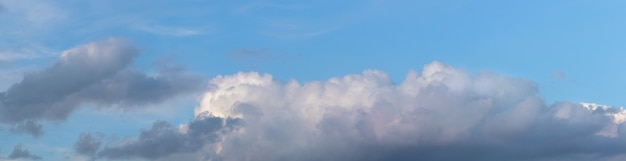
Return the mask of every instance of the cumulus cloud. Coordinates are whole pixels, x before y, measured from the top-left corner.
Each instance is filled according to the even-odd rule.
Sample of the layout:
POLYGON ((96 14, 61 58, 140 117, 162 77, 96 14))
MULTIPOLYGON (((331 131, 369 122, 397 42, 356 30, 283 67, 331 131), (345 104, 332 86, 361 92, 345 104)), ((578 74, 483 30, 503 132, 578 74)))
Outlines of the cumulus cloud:
POLYGON ((75 144, 75 150, 80 154, 92 156, 96 158, 111 159, 144 159, 155 160, 167 158, 188 158, 182 160, 204 160, 200 158, 215 157, 215 155, 205 151, 214 151, 217 147, 213 144, 221 138, 220 136, 229 132, 236 128, 241 122, 237 119, 226 119, 218 117, 203 115, 186 124, 179 126, 175 126, 167 122, 162 121, 158 121, 154 123, 151 129, 142 131, 139 137, 135 139, 128 140, 124 142, 107 146, 99 150, 100 142, 89 134, 85 134, 80 137, 75 144), (203 148, 205 152, 200 155, 195 154, 203 148))
POLYGON ((624 160, 626 146, 623 119, 626 114, 623 108, 567 102, 563 102, 547 105, 537 96, 538 90, 534 82, 487 72, 471 73, 437 62, 425 66, 421 73, 410 71, 402 82, 395 83, 383 71, 367 70, 362 73, 343 76, 320 82, 276 81, 271 75, 252 72, 218 76, 210 81, 210 88, 201 99, 200 106, 196 108, 196 118, 206 117, 207 113, 214 119, 233 118, 242 123, 230 131, 216 135, 216 130, 208 130, 211 137, 206 141, 197 141, 193 129, 201 128, 219 129, 225 126, 222 120, 211 123, 177 127, 163 122, 155 123, 152 129, 142 132, 138 139, 110 148, 106 148, 99 154, 110 159, 123 159, 131 156, 151 160, 180 160, 179 154, 189 153, 198 158, 190 160, 211 160, 234 161, 257 160, 261 161, 314 160, 344 161, 391 160, 395 161, 424 160, 459 161, 464 160, 497 161, 503 160, 536 161, 559 160, 624 160))
POLYGON ((23 145, 18 145, 14 147, 13 151, 9 154, 8 159, 17 160, 38 160, 42 159, 41 157, 30 153, 30 151, 22 146, 23 145))
POLYGON ((179 70, 165 70, 154 76, 141 72, 131 67, 133 61, 141 52, 128 41, 116 37, 101 41, 82 45, 63 52, 58 60, 51 66, 43 70, 25 75, 22 81, 11 86, 7 91, 0 93, 0 122, 7 124, 19 124, 25 122, 35 123, 41 120, 64 120, 71 113, 84 104, 91 103, 108 107, 118 107, 123 108, 134 107, 144 104, 156 103, 162 100, 200 89, 203 85, 201 77, 187 74, 179 70))
POLYGON ((619 138, 619 129, 615 137, 608 137, 598 134, 613 125, 621 130, 622 124, 616 124, 601 110, 588 110, 579 104, 563 102, 548 106, 537 95, 537 86, 530 81, 484 72, 473 74, 436 62, 425 66, 421 73, 409 72, 403 82, 395 83, 383 72, 370 69, 359 75, 350 75, 321 82, 300 83, 296 81, 282 82, 273 80, 271 76, 254 73, 240 73, 228 76, 219 76, 211 81, 213 88, 206 93, 197 112, 210 112, 217 116, 240 118, 246 122, 241 132, 225 136, 220 154, 224 160, 412 160, 420 159, 431 160, 510 160, 514 158, 529 160, 554 159, 553 157, 574 157, 578 155, 597 155, 603 157, 619 154, 619 150, 609 150, 623 148, 624 144, 619 138))

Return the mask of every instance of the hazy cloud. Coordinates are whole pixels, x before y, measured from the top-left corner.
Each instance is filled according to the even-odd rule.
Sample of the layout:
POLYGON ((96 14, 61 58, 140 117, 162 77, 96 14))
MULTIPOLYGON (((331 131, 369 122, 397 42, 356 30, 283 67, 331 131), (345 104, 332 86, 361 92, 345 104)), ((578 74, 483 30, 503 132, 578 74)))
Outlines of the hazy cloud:
POLYGON ((130 67, 134 59, 139 55, 140 51, 127 41, 119 38, 112 38, 106 40, 82 45, 63 52, 58 60, 51 66, 43 70, 25 75, 22 81, 11 86, 7 91, 0 93, 0 122, 10 124, 43 120, 65 120, 69 114, 85 103, 94 103, 106 107, 112 107, 127 108, 145 104, 157 103, 170 98, 193 91, 201 90, 203 86, 203 78, 198 76, 186 74, 181 70, 168 70, 162 71, 155 75, 148 75, 130 67))
POLYGON ((553 71, 551 74, 553 78, 560 79, 565 79, 567 76, 564 72, 560 71, 553 71))
POLYGON ((284 54, 272 52, 268 49, 264 48, 253 48, 251 49, 240 49, 230 54, 230 56, 232 59, 246 64, 249 68, 253 69, 262 65, 270 63, 290 63, 290 60, 296 59, 301 55, 294 55, 284 54))
POLYGON ((25 148, 21 145, 16 145, 13 150, 8 157, 10 159, 19 159, 34 160, 38 160, 42 159, 41 157, 30 153, 28 149, 25 148))
POLYGON ((43 134, 42 125, 38 122, 31 120, 26 121, 20 122, 14 125, 10 130, 11 132, 18 133, 23 133, 32 135, 37 137, 42 135, 43 134))
POLYGON ((250 58, 257 59, 268 59, 270 56, 268 50, 269 49, 241 49, 233 53, 232 54, 231 56, 235 59, 246 59, 250 58))
POLYGON ((233 59, 245 62, 248 66, 252 68, 256 67, 261 64, 269 61, 276 58, 276 56, 271 54, 268 49, 267 49, 261 48, 263 49, 244 49, 236 50, 238 51, 232 53, 231 56, 233 59))
POLYGON ((200 35, 206 33, 201 30, 183 27, 175 27, 156 25, 151 25, 149 26, 142 26, 138 28, 141 30, 150 33, 158 35, 169 36, 183 37, 200 35))

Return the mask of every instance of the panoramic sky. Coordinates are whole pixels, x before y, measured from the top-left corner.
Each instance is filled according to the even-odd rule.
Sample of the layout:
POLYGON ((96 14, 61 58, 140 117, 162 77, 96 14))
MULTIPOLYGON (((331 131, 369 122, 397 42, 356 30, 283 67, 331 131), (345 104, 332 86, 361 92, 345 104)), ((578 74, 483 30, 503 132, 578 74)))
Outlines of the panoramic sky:
POLYGON ((485 0, 385 0, 305 1, 117 0, 95 1, 71 0, 0 0, 0 161, 44 160, 59 161, 119 160, 278 161, 356 161, 377 160, 400 161, 426 160, 449 161, 617 161, 626 160, 626 69, 626 1, 610 0, 537 0, 515 1, 485 0))

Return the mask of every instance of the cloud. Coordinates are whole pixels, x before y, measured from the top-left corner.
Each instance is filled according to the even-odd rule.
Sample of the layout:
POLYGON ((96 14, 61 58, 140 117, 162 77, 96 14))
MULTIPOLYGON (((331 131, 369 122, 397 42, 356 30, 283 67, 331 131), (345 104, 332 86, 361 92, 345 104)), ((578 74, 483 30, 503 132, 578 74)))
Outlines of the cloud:
POLYGON ((240 122, 236 119, 224 119, 219 117, 209 116, 205 115, 194 120, 183 126, 178 127, 163 121, 158 121, 154 123, 151 129, 142 131, 138 138, 114 145, 105 147, 96 153, 100 146, 100 142, 96 140, 88 134, 82 135, 75 144, 75 150, 79 153, 85 155, 94 155, 98 158, 113 159, 130 159, 139 158, 153 160, 167 158, 179 158, 184 156, 188 158, 197 158, 192 160, 201 160, 197 157, 212 156, 211 154, 205 152, 198 156, 194 153, 204 149, 210 149, 215 150, 216 146, 209 146, 220 139, 222 134, 233 130, 240 122))
POLYGON ((78 153, 82 155, 93 156, 98 149, 99 149, 101 145, 101 141, 99 141, 96 137, 91 134, 82 134, 78 137, 80 138, 75 142, 74 146, 74 150, 78 153))
POLYGON ((260 64, 265 63, 271 60, 272 59, 276 59, 276 56, 272 54, 267 50, 269 49, 240 49, 230 55, 234 60, 238 60, 247 63, 249 67, 255 67, 259 65, 260 64))
POLYGON ((270 56, 267 49, 241 49, 231 54, 231 57, 235 59, 244 59, 248 58, 253 59, 268 59, 270 56))
POLYGON ((0 62, 11 61, 19 60, 24 59, 32 59, 38 57, 37 55, 31 54, 22 54, 7 52, 0 52, 0 62))
POLYGON ((28 149, 25 148, 21 145, 16 145, 13 150, 8 157, 10 159, 18 159, 35 160, 39 160, 43 159, 41 157, 30 153, 28 149))
POLYGON ((622 124, 617 124, 607 115, 614 112, 599 109, 589 110, 579 104, 563 102, 548 106, 537 96, 538 88, 531 81, 484 72, 474 74, 437 62, 425 66, 421 73, 409 72, 404 81, 395 84, 383 71, 367 70, 363 74, 332 78, 327 81, 302 83, 296 81, 280 82, 272 79, 271 75, 254 73, 240 73, 228 76, 218 76, 211 81, 213 88, 206 93, 197 112, 209 112, 217 116, 241 118, 245 123, 240 132, 226 135, 220 144, 222 148, 219 154, 225 160, 344 160, 514 160, 518 158, 525 160, 576 159, 578 155, 593 155, 598 159, 619 154, 624 147, 624 142, 620 140, 622 124), (607 137, 600 132, 612 133, 618 137, 607 137), (616 126, 616 131, 606 130, 616 126))
POLYGON ((139 71, 131 67, 133 61, 141 52, 128 41, 116 37, 101 41, 82 45, 63 52, 58 60, 51 66, 43 70, 25 75, 20 82, 12 85, 7 91, 0 93, 0 123, 11 124, 18 124, 22 122, 49 120, 64 120, 74 111, 82 105, 89 103, 95 104, 101 107, 117 107, 126 109, 146 104, 158 103, 164 100, 201 89, 203 85, 203 77, 187 74, 181 70, 164 70, 153 76, 139 71))
POLYGON ((553 71, 551 74, 552 78, 558 79, 561 80, 566 78, 567 76, 564 72, 560 71, 553 71))
POLYGON ((251 160, 267 161, 296 160, 304 161, 311 160, 345 161, 390 160, 396 161, 423 160, 461 161, 470 160, 492 161, 505 160, 519 161, 576 160, 616 160, 625 159, 626 154, 622 149, 626 148, 624 125, 626 111, 622 108, 582 103, 563 102, 547 105, 537 96, 538 88, 532 81, 485 72, 471 73, 437 62, 425 66, 421 73, 410 71, 402 82, 394 83, 386 73, 375 70, 367 70, 360 74, 352 74, 320 82, 276 81, 271 75, 252 72, 214 77, 210 82, 211 87, 201 99, 200 106, 196 108, 196 120, 208 116, 216 121, 200 124, 190 123, 179 127, 163 122, 156 122, 151 129, 142 132, 138 139, 103 149, 99 154, 109 159, 141 158, 151 160, 179 160, 184 157, 190 160, 217 160, 228 161, 251 160), (238 119, 236 128, 223 132, 217 132, 225 127, 224 118, 238 119), (196 129, 214 129, 200 132, 207 135, 209 139, 204 140, 194 134, 196 129))
POLYGON ((274 63, 288 63, 293 59, 297 59, 298 55, 294 55, 284 54, 273 52, 268 49, 264 48, 255 48, 257 49, 251 48, 253 49, 239 49, 229 55, 234 60, 236 60, 246 64, 248 68, 254 69, 261 66, 265 64, 274 63))
POLYGON ((14 125, 10 130, 15 133, 24 133, 32 135, 36 137, 43 135, 42 125, 38 122, 31 120, 27 120, 29 121, 20 122, 14 125))
POLYGON ((4 36, 0 40, 3 44, 2 47, 6 49, 7 47, 12 48, 14 44, 21 43, 25 43, 32 44, 32 43, 21 41, 36 35, 44 35, 47 30, 63 23, 67 15, 67 11, 59 7, 56 2, 41 0, 24 0, 18 1, 4 0, 0 0, 0 18, 4 25, 0 26, 0 33, 4 36))
POLYGON ((154 34, 168 36, 182 37, 193 36, 204 34, 204 32, 200 30, 182 27, 173 27, 167 26, 154 25, 150 26, 142 26, 138 28, 141 30, 154 34))
POLYGON ((371 15, 381 7, 386 5, 385 2, 374 0, 365 0, 367 1, 348 2, 326 3, 312 2, 284 4, 260 3, 250 3, 242 6, 234 10, 235 13, 246 15, 246 17, 252 18, 259 22, 259 33, 263 35, 278 39, 299 40, 318 37, 326 35, 367 20, 372 17, 371 15), (263 14, 266 13, 275 13, 273 12, 291 15, 306 14, 300 15, 296 20, 292 17, 277 17, 273 14, 263 14), (314 17, 309 17, 307 13, 316 13, 314 17), (337 6, 342 6, 340 10, 332 9, 337 6))

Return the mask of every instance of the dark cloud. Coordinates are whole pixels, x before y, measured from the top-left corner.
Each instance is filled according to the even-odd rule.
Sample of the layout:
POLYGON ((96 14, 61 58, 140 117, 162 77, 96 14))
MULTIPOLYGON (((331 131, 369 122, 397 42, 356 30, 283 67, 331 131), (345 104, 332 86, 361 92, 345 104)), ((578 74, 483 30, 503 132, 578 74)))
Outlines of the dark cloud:
POLYGON ((40 119, 59 120, 65 119, 69 113, 73 111, 80 102, 75 94, 83 89, 112 76, 129 65, 135 57, 139 54, 139 50, 131 46, 127 42, 117 39, 110 39, 105 41, 89 44, 82 46, 63 52, 60 59, 50 67, 38 72, 27 74, 22 81, 12 86, 0 96, 0 100, 2 104, 0 111, 1 121, 6 122, 18 122, 26 120, 40 119))
MULTIPOLYGON (((560 103, 550 107, 540 107, 547 112, 525 128, 515 127, 513 121, 499 122, 507 127, 497 127, 502 128, 512 127, 518 132, 509 133, 502 129, 495 130, 490 120, 486 120, 487 124, 480 124, 468 130, 467 136, 457 140, 444 142, 434 141, 445 135, 439 126, 431 128, 423 127, 425 131, 412 133, 416 136, 403 136, 404 142, 386 142, 372 136, 374 131, 365 130, 375 125, 358 121, 354 126, 360 131, 357 136, 346 135, 347 131, 336 134, 341 127, 337 122, 326 123, 319 127, 321 135, 318 141, 308 149, 298 151, 292 155, 288 154, 283 156, 287 160, 298 158, 307 158, 302 160, 329 160, 372 161, 381 160, 400 161, 423 160, 452 161, 498 161, 502 160, 515 161, 533 161, 566 160, 578 161, 589 160, 603 160, 626 153, 626 142, 620 139, 597 135, 597 131, 602 131, 606 123, 604 114, 597 111, 588 111, 578 104, 560 103), (576 123, 564 120, 550 118, 555 111, 550 110, 563 108, 581 109, 578 111, 570 111, 584 116, 576 116, 595 118, 576 123), (414 140, 408 138, 423 138, 423 140, 414 140), (428 135, 432 133, 437 135, 428 135)), ((366 113, 356 120, 369 120, 376 113, 366 113)), ((322 122, 339 119, 340 118, 325 118, 322 122)), ((424 124, 438 124, 432 122, 424 124)))
POLYGON ((75 143, 74 146, 74 150, 81 155, 92 156, 98 151, 101 145, 101 141, 91 134, 81 134, 78 139, 75 143))
MULTIPOLYGON (((184 128, 178 127, 166 122, 162 121, 155 122, 151 129, 143 131, 137 139, 112 146, 108 146, 97 152, 97 158, 116 159, 126 159, 139 158, 153 160, 167 158, 173 156, 180 157, 185 154, 192 154, 204 148, 211 148, 206 145, 214 143, 219 140, 221 134, 233 130, 240 122, 236 119, 226 119, 210 116, 200 117, 186 124, 184 128)), ((84 135, 79 138, 75 145, 75 150, 81 154, 93 154, 98 148, 95 144, 99 145, 99 142, 95 141, 93 137, 87 137, 90 135, 84 135), (78 144, 85 147, 78 148, 78 144)), ((202 154, 206 156, 211 154, 202 154)))
POLYGON ((40 123, 30 120, 22 122, 20 122, 15 124, 10 130, 15 133, 24 133, 32 135, 37 137, 42 135, 43 133, 42 126, 40 123))
POLYGON ((143 104, 157 103, 161 100, 165 100, 173 96, 186 93, 190 91, 198 91, 203 88, 204 83, 202 78, 197 76, 188 75, 178 72, 162 72, 156 76, 147 76, 146 74, 133 70, 125 70, 119 72, 114 76, 86 88, 78 94, 82 100, 86 100, 103 105, 115 105, 131 107, 143 104))
POLYGON ((13 151, 9 154, 8 158, 11 159, 21 159, 34 160, 38 160, 42 159, 41 157, 30 153, 28 149, 24 148, 22 145, 18 145, 14 147, 13 151))
POLYGON ((0 93, 0 122, 8 124, 18 124, 24 122, 31 122, 43 120, 64 120, 81 105, 87 103, 93 103, 107 107, 118 107, 123 108, 136 107, 140 105, 157 103, 179 95, 203 89, 203 77, 187 74, 182 70, 163 70, 153 76, 140 72, 130 66, 134 59, 139 55, 140 51, 124 39, 112 38, 102 41, 83 45, 63 52, 59 60, 49 67, 41 71, 25 75, 22 81, 11 86, 7 91, 0 93))

